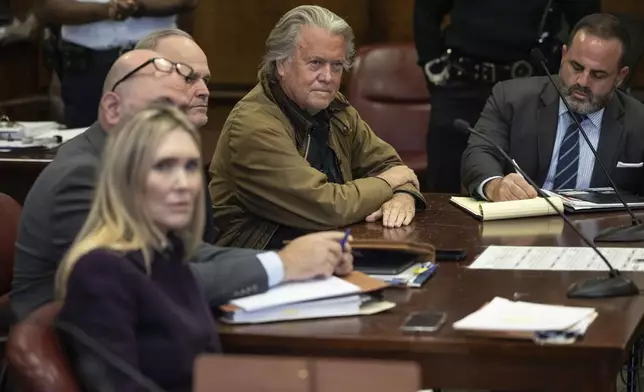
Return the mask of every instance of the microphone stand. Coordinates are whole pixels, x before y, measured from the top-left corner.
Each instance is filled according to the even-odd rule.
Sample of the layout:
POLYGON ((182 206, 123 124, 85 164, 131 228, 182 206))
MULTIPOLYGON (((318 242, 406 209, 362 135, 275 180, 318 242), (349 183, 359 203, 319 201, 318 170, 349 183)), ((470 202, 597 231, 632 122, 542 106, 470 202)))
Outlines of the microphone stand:
POLYGON ((623 198, 612 178, 599 157, 597 151, 592 145, 586 133, 581 126, 580 122, 574 114, 569 104, 562 94, 547 67, 544 55, 537 47, 531 50, 531 57, 540 64, 558 95, 563 102, 568 111, 568 114, 577 127, 594 156, 596 161, 600 166, 607 178, 611 187, 622 204, 623 204, 631 219, 631 224, 628 226, 612 227, 603 230, 593 239, 598 242, 637 242, 644 241, 644 231, 641 225, 641 221, 635 215, 623 198))
POLYGON ((507 161, 511 163, 514 167, 549 205, 564 221, 590 248, 594 250, 603 262, 608 266, 609 270, 608 276, 603 276, 580 281, 573 284, 568 288, 567 295, 570 298, 600 298, 639 295, 639 289, 633 281, 620 274, 619 270, 615 269, 602 253, 599 250, 552 202, 547 195, 512 159, 500 146, 485 135, 473 128, 465 121, 461 119, 454 120, 454 127, 464 132, 471 133, 483 139, 497 150, 507 161))

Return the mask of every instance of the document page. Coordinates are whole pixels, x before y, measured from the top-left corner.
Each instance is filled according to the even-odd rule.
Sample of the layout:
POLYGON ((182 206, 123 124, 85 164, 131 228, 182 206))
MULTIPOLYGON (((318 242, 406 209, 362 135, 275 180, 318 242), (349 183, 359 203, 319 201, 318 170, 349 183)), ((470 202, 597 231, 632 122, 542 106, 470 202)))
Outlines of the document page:
MULTIPOLYGON (((468 267, 474 269, 537 270, 576 271, 607 271, 608 267, 590 247, 541 247, 519 246, 490 246, 468 267)), ((644 271, 644 248, 598 248, 615 268, 624 271, 644 271)))

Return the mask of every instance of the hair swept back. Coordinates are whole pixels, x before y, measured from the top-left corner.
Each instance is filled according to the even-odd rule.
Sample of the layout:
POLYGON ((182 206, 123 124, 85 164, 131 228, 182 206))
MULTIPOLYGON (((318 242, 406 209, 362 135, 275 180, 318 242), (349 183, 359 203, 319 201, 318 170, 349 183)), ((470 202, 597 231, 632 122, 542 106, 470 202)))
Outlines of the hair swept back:
POLYGON ((260 81, 265 77, 273 77, 276 73, 276 63, 292 56, 302 27, 309 26, 325 29, 333 35, 342 35, 345 40, 345 69, 350 69, 355 55, 354 33, 352 29, 344 19, 327 9, 316 5, 303 5, 292 9, 282 16, 270 33, 266 41, 266 52, 260 65, 257 76, 260 81))

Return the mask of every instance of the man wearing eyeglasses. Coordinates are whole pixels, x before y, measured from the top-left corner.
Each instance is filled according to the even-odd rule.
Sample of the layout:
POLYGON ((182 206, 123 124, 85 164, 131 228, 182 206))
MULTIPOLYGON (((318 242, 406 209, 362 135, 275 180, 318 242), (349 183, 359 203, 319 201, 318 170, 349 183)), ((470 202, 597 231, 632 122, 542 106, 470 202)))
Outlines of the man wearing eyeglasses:
MULTIPOLYGON (((209 69, 207 56, 204 52, 189 34, 179 29, 167 29, 154 32, 137 43, 135 49, 153 50, 159 53, 169 60, 183 62, 189 65, 194 71, 192 77, 188 79, 190 104, 187 113, 190 120, 197 128, 203 127, 208 122, 208 103, 210 94, 208 84, 211 75, 209 69)), ((204 186, 205 220, 205 228, 203 236, 204 241, 212 244, 216 240, 217 232, 214 221, 212 204, 207 182, 204 186)))
MULTIPOLYGON (((120 121, 155 101, 167 101, 187 111, 190 107, 190 89, 197 74, 189 64, 169 61, 156 52, 145 50, 133 50, 117 60, 106 77, 99 109, 98 121, 84 133, 61 146, 54 160, 43 171, 33 185, 24 203, 17 240, 11 298, 12 310, 19 321, 35 309, 53 300, 54 277, 60 261, 82 227, 90 209, 97 171, 100 166, 100 159, 109 131, 120 121)), ((261 292, 283 281, 310 279, 316 276, 347 273, 353 268, 350 246, 341 247, 342 232, 325 232, 297 238, 280 251, 259 253, 248 249, 229 249, 203 244, 190 261, 190 265, 211 306, 217 306, 235 297, 246 296, 261 292)))
POLYGON ((156 31, 139 41, 135 47, 137 49, 153 50, 159 53, 169 60, 183 62, 191 66, 195 73, 194 78, 190 82, 189 92, 190 98, 189 108, 187 113, 192 123, 199 128, 205 126, 208 120, 208 102, 210 94, 208 84, 211 76, 208 64, 208 60, 205 53, 188 33, 178 29, 167 29, 156 31))
POLYGON ((122 53, 133 48, 137 41, 156 30, 176 27, 176 14, 194 9, 199 0, 42 0, 36 8, 37 18, 48 25, 61 25, 60 41, 55 44, 54 52, 57 65, 55 67, 61 80, 61 90, 65 108, 65 121, 67 126, 71 128, 90 126, 96 120, 98 103, 101 97, 101 86, 112 64, 122 53))

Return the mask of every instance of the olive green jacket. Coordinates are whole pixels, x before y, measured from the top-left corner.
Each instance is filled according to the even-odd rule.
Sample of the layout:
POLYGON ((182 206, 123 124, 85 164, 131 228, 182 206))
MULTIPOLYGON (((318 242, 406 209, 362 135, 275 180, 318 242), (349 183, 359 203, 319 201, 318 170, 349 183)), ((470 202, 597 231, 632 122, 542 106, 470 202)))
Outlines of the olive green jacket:
MULTIPOLYGON (((345 226, 362 220, 391 198, 393 193, 391 187, 384 181, 373 176, 403 163, 394 149, 375 135, 345 98, 339 93, 329 107, 331 114, 329 145, 337 155, 339 168, 345 184, 328 183, 326 175, 312 167, 306 159, 311 136, 309 125, 301 118, 289 119, 272 93, 269 80, 263 80, 254 87, 233 109, 226 120, 210 165, 211 182, 209 188, 212 200, 218 245, 263 249, 281 224, 310 232, 345 226)), ((424 209, 426 205, 422 194, 410 183, 396 190, 410 193, 416 198, 416 209, 424 209)))

